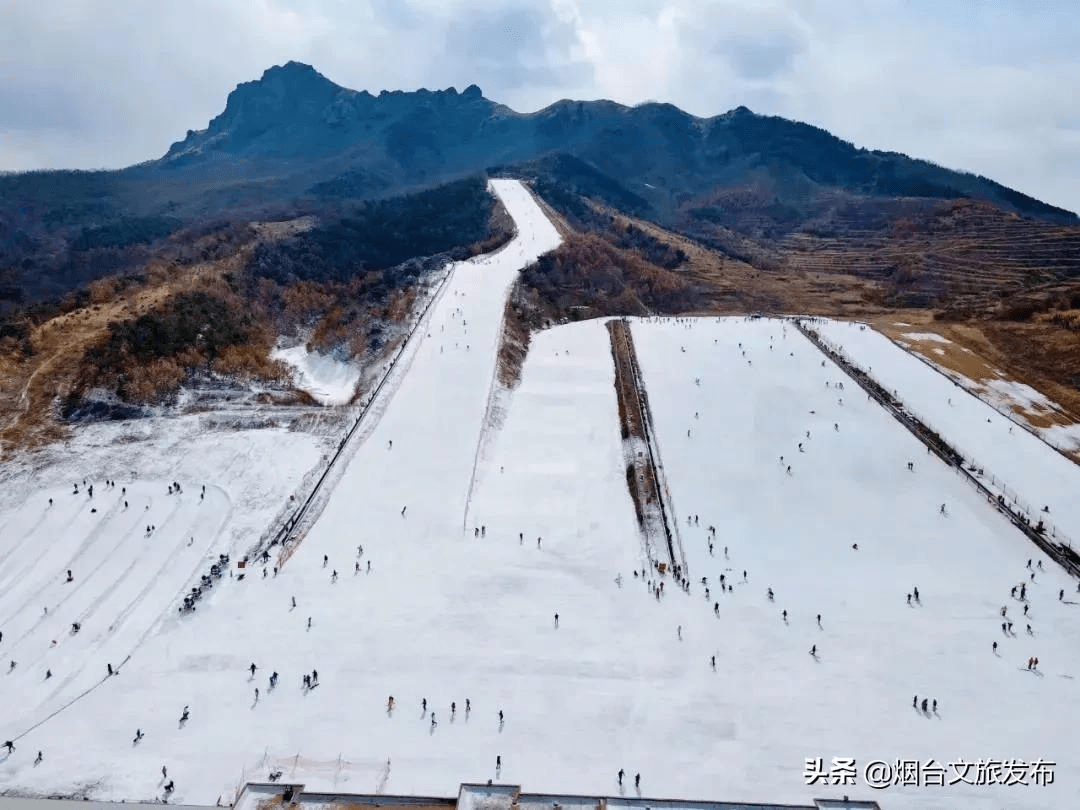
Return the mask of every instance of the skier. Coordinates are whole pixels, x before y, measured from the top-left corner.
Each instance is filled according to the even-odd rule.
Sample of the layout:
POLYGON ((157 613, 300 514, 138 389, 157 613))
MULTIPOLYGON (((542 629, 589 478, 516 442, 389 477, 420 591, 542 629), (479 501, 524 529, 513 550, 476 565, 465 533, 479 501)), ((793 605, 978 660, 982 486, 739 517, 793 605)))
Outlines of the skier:
POLYGON ((618 783, 620 787, 621 787, 623 783, 624 771, 621 767, 618 773, 618 783))
POLYGON ((500 725, 504 722, 504 715, 502 710, 500 709, 498 713, 500 725))
POLYGON ((371 573, 371 562, 369 559, 367 562, 367 566, 366 571, 367 573, 371 573))
POLYGON ((170 780, 169 783, 164 786, 164 790, 166 793, 170 793, 174 791, 175 786, 173 780, 170 780))
POLYGON ((538 549, 541 548, 541 544, 542 538, 539 536, 538 535, 537 542, 537 547, 538 549))
POLYGON ((772 601, 774 600, 774 593, 770 586, 767 591, 767 595, 769 600, 772 601))
POLYGON ((425 714, 426 713, 427 707, 427 702, 426 698, 422 698, 422 710, 425 714))
POLYGON ((51 669, 47 669, 45 677, 46 681, 52 677, 51 669))
POLYGON ((437 725, 435 713, 433 711, 431 714, 431 727, 433 728, 437 725))
POLYGON ((72 571, 70 570, 71 569, 67 570, 67 577, 66 581, 70 583, 74 580, 73 579, 72 571))
POLYGON ((677 630, 677 635, 679 640, 681 641, 682 639, 681 625, 678 625, 677 630))
POLYGON ((558 613, 554 613, 554 624, 555 628, 558 628, 559 622, 559 617, 558 613))
POLYGON ((935 698, 932 703, 932 709, 935 714, 937 711, 937 701, 935 698))
POLYGON ((405 506, 403 506, 400 515, 404 518, 407 507, 407 505, 405 506))
POLYGON ((249 667, 252 679, 254 676, 255 672, 257 668, 255 663, 253 662, 252 662, 249 667))
POLYGON ((993 644, 993 652, 996 653, 997 651, 998 644, 997 641, 994 641, 993 644))
POLYGON ((501 755, 497 755, 496 760, 496 768, 497 770, 501 770, 501 755))
POLYGON ((638 774, 635 774, 635 788, 638 788, 640 785, 640 773, 636 773, 638 774))
POLYGON ((928 700, 924 698, 921 703, 921 708, 923 712, 927 712, 928 708, 928 700))
POLYGON ((189 707, 185 705, 180 720, 181 723, 186 722, 189 718, 189 707))
POLYGON ((785 608, 782 612, 782 617, 785 622, 787 622, 787 612, 785 608))
POLYGON ((939 512, 942 516, 946 514, 946 506, 943 502, 943 504, 941 504, 939 512))
POLYGON ((259 689, 256 687, 254 691, 255 693, 254 697, 256 702, 259 700, 259 689))
POLYGON ((810 653, 812 657, 816 657, 816 645, 817 644, 813 645, 810 651, 810 653))
POLYGON ((360 569, 359 561, 358 560, 355 564, 354 571, 354 575, 359 573, 360 569))
POLYGON ((275 689, 278 678, 278 674, 276 671, 271 674, 269 681, 269 689, 275 689))
POLYGON ((711 666, 714 671, 715 671, 716 667, 716 656, 714 655, 712 656, 711 657, 711 666))
POLYGON ((317 683, 318 679, 318 675, 317 670, 313 669, 312 676, 312 681, 317 683))
POLYGON ((328 563, 328 555, 324 554, 323 564, 323 568, 327 567, 328 563))
POLYGON ((915 601, 920 601, 920 599, 919 592, 917 587, 913 588, 913 593, 915 601))
POLYGON ((451 715, 452 717, 456 715, 456 703, 452 701, 451 706, 451 715))
MULTIPOLYGON (((1059 593, 1059 601, 1063 601, 1064 590, 1060 588, 1059 593)), ((0 634, 1 637, 3 635, 1 634, 0 634)))
POLYGON ((305 689, 310 689, 311 685, 311 677, 308 673, 303 676, 303 684, 305 689))
POLYGON ((291 607, 294 608, 296 607, 296 603, 295 596, 291 596, 291 607))
POLYGON ((307 624, 307 628, 310 629, 311 627, 312 621, 311 617, 308 617, 307 624))
POLYGON ((467 715, 471 712, 471 704, 470 699, 466 698, 465 706, 465 710, 467 715))
POLYGON ((336 582, 338 575, 336 569, 332 571, 331 579, 331 583, 336 582))
POLYGON ((144 735, 141 731, 141 729, 137 729, 136 734, 133 740, 133 745, 137 744, 140 742, 144 735))
POLYGON ((822 625, 821 622, 821 614, 817 614, 816 618, 818 625, 820 629, 822 625))
POLYGON ((918 703, 918 699, 916 694, 913 698, 913 707, 917 707, 918 703))
POLYGON ((907 603, 910 607, 911 604, 911 593, 907 594, 907 603))

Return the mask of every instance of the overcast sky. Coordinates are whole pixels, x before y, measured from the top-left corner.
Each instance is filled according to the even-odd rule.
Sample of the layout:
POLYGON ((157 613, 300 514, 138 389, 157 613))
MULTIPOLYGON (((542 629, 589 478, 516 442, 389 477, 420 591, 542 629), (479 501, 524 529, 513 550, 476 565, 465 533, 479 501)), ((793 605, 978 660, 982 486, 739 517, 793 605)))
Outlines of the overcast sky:
POLYGON ((0 0, 0 170, 52 167, 118 167, 160 156, 189 129, 201 129, 222 110, 229 90, 290 59, 309 63, 341 86, 370 90, 481 86, 486 96, 520 111, 533 111, 561 98, 610 98, 630 105, 648 99, 671 102, 699 116, 713 115, 738 106, 813 123, 861 146, 900 151, 954 168, 975 171, 1057 205, 1080 212, 1080 9, 1072 2, 968 2, 773 0, 186 0, 177 4, 153 0, 0 0))

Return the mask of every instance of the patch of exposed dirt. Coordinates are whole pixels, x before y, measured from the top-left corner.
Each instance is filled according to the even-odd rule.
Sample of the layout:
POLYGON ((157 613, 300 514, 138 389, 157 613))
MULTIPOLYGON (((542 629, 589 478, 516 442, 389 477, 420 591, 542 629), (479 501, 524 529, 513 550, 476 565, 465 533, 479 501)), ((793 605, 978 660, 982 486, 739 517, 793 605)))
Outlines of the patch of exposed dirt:
POLYGON ((284 240, 310 230, 318 224, 318 218, 310 215, 289 220, 279 221, 251 222, 250 225, 261 241, 268 242, 284 240))

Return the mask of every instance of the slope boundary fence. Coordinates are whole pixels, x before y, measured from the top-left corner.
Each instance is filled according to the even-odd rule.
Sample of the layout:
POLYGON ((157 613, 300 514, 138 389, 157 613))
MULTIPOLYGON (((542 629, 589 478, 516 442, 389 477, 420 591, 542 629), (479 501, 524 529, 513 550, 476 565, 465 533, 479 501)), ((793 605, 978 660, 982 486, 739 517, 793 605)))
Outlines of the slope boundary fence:
POLYGON ((491 257, 509 248, 519 233, 515 222, 513 237, 495 250, 471 258, 462 262, 449 262, 447 271, 415 320, 406 337, 385 370, 379 381, 368 397, 349 429, 341 440, 306 498, 283 522, 271 536, 265 535, 249 553, 250 559, 279 544, 283 547, 277 564, 282 567, 296 548, 306 526, 305 519, 316 516, 311 514, 319 496, 333 469, 344 453, 346 448, 372 410, 379 402, 380 396, 410 349, 414 346, 417 334, 425 324, 432 309, 441 298, 458 265, 491 257))
MULTIPOLYGON (((958 465, 977 478, 984 487, 1001 502, 1007 501, 1012 503, 1023 521, 1030 527, 1032 519, 1042 526, 1044 535, 1060 540, 1068 550, 1067 554, 1071 559, 1073 543, 1068 535, 1049 520, 1045 513, 1037 510, 1016 491, 991 471, 987 474, 983 465, 972 456, 966 456, 950 447, 949 449, 960 459, 958 465)), ((927 427, 928 421, 921 415, 900 401, 894 394, 888 397, 898 409, 917 420, 930 433, 936 435, 932 428, 927 427)), ((844 354, 842 347, 818 335, 818 340, 831 351, 868 378, 873 379, 868 373, 857 368, 844 354)), ((1055 449, 1041 437, 1034 435, 1048 448, 1055 449)), ((887 396, 889 391, 875 381, 874 382, 887 396)), ((982 398, 975 397, 986 404, 982 398)), ((1080 563, 1080 557, 1074 561, 1080 563)))
MULTIPOLYGON (((1025 420, 1018 418, 1016 413, 1009 408, 993 401, 983 394, 964 385, 954 378, 947 372, 921 353, 890 338, 891 342, 910 355, 980 400, 1019 427, 1024 430, 1073 463, 1079 463, 1063 449, 1052 444, 1034 427, 1025 420)), ((1062 408, 1058 403, 1054 404, 1060 413, 1080 424, 1080 418, 1062 408)), ((872 328, 870 324, 865 325, 872 328)))
POLYGON ((417 333, 421 331, 433 306, 440 298, 454 272, 454 262, 448 270, 418 316, 376 385, 362 406, 359 413, 327 462, 321 474, 313 485, 308 495, 302 502, 283 522, 271 537, 262 541, 249 553, 249 557, 256 557, 269 548, 281 544, 282 550, 278 562, 279 568, 287 561, 298 543, 294 542, 301 537, 304 522, 330 473, 343 454, 349 442, 359 429, 393 375, 405 353, 414 344, 417 333))
POLYGON ((790 318, 798 330, 869 395, 945 463, 952 467, 978 491, 987 497, 988 501, 1046 554, 1071 575, 1080 577, 1080 557, 1073 551, 1071 541, 1059 532, 1055 533, 1056 544, 1045 533, 1031 526, 1029 520, 1019 511, 1012 509, 1004 497, 995 493, 966 466, 964 457, 922 421, 904 407, 902 403, 865 372, 854 365, 839 352, 824 341, 817 332, 806 325, 802 318, 790 318))

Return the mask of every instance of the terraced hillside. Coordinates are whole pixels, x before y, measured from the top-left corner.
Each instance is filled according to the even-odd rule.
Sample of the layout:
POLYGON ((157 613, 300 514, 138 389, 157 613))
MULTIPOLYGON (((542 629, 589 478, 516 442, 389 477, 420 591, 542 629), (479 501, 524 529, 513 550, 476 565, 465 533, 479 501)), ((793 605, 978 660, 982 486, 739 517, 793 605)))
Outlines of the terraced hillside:
POLYGON ((963 199, 945 202, 925 199, 863 200, 837 195, 819 203, 820 210, 812 212, 782 235, 763 228, 771 208, 757 203, 718 214, 715 207, 689 208, 678 229, 714 248, 771 272, 854 276, 874 283, 877 292, 869 301, 891 307, 939 307, 955 313, 992 314, 1001 301, 1016 296, 1040 298, 1072 290, 1080 281, 1080 227, 1020 217, 988 204, 963 199))

